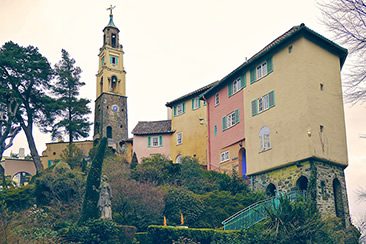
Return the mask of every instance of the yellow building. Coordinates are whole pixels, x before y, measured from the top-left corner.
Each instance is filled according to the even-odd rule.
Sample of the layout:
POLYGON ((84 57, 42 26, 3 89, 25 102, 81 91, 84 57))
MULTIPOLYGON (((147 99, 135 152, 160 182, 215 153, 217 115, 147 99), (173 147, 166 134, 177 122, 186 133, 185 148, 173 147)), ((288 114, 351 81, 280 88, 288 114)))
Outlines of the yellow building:
POLYGON ((167 103, 168 111, 168 116, 171 121, 171 129, 175 133, 171 136, 170 147, 170 156, 173 161, 179 163, 181 160, 182 156, 190 156, 198 159, 201 164, 206 165, 207 163, 207 145, 208 141, 207 134, 207 111, 205 102, 199 99, 200 95, 212 87, 216 82, 210 84, 185 95, 167 103))
MULTIPOLYGON (((67 142, 53 142, 49 143, 46 143, 46 149, 42 152, 41 161, 43 165, 44 168, 47 168, 51 166, 55 163, 61 160, 61 155, 63 152, 67 147, 69 143, 67 142)), ((93 148, 93 141, 91 140, 87 140, 83 141, 77 141, 72 143, 82 151, 83 155, 87 156, 89 155, 89 151, 93 148)))

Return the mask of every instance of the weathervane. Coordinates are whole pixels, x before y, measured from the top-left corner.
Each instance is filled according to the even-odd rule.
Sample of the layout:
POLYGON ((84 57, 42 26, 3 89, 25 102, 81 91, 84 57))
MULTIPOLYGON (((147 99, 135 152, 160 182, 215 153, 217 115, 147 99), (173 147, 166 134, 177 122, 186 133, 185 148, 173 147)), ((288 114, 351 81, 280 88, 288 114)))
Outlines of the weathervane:
POLYGON ((116 6, 109 5, 111 6, 105 10, 110 10, 110 15, 113 15, 112 10, 113 12, 113 10, 116 6))

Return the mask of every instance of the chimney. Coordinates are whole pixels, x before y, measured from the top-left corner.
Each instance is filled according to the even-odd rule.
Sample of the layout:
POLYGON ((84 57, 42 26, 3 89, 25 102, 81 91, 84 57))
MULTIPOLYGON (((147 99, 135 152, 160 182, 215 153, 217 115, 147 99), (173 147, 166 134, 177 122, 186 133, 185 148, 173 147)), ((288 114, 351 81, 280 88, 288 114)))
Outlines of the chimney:
POLYGON ((25 157, 25 148, 19 148, 19 155, 18 153, 19 159, 24 159, 25 157))

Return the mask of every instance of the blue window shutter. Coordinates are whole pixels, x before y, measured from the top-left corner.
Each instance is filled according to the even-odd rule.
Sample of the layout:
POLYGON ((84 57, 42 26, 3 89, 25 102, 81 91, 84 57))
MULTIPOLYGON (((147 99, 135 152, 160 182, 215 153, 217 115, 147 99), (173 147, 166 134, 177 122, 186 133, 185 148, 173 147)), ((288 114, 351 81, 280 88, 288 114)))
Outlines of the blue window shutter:
POLYGON ((271 91, 269 94, 269 107, 273 107, 275 104, 275 98, 274 91, 271 91))
POLYGON ((174 118, 176 115, 177 110, 176 106, 173 106, 173 112, 174 118))
POLYGON ((239 118, 240 114, 239 109, 238 109, 236 110, 235 111, 235 115, 236 119, 235 123, 239 123, 240 121, 240 116, 239 118))
POLYGON ((182 105, 183 109, 183 113, 185 113, 185 102, 183 102, 182 105))
POLYGON ((222 118, 222 126, 223 130, 227 129, 227 117, 226 116, 222 118))
POLYGON ((232 96, 232 83, 231 81, 228 85, 228 95, 229 97, 232 96))
POLYGON ((272 58, 273 57, 271 57, 267 59, 267 73, 271 73, 273 71, 272 58))
POLYGON ((242 88, 246 87, 246 74, 245 72, 241 78, 241 86, 242 88))
POLYGON ((151 138, 152 137, 148 136, 148 147, 151 147, 151 138))
POLYGON ((250 84, 254 83, 256 80, 256 69, 254 66, 250 71, 250 84))
POLYGON ((159 145, 162 146, 163 144, 162 135, 160 135, 159 138, 159 145))
POLYGON ((252 116, 255 116, 258 112, 258 100, 256 99, 252 101, 252 116))

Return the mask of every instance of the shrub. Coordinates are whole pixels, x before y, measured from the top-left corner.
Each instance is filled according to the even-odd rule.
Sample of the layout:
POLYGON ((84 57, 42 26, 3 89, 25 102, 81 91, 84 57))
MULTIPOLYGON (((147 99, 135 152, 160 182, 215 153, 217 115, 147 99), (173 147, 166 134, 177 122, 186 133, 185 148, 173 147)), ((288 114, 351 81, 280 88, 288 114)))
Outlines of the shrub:
POLYGON ((112 221, 108 221, 99 219, 92 219, 94 220, 89 220, 82 225, 71 225, 64 228, 59 231, 60 235, 65 242, 80 243, 132 243, 133 238, 136 231, 136 228, 132 226, 125 226, 119 225, 112 221))
POLYGON ((4 201, 8 207, 10 211, 20 211, 28 208, 34 204, 35 203, 34 192, 34 186, 32 185, 28 185, 18 188, 11 188, 1 191, 0 197, 0 201, 4 201))
POLYGON ((99 217, 99 210, 97 206, 99 195, 98 191, 96 191, 100 186, 101 176, 104 157, 107 145, 107 139, 103 138, 99 144, 96 154, 92 162, 91 168, 90 168, 87 179, 85 195, 82 207, 82 210, 80 219, 80 223, 85 221, 89 219, 95 219, 99 217))
POLYGON ((61 156, 62 161, 66 163, 73 169, 82 167, 82 162, 85 157, 83 154, 82 150, 78 148, 75 144, 69 144, 66 149, 63 150, 61 156))

